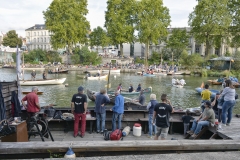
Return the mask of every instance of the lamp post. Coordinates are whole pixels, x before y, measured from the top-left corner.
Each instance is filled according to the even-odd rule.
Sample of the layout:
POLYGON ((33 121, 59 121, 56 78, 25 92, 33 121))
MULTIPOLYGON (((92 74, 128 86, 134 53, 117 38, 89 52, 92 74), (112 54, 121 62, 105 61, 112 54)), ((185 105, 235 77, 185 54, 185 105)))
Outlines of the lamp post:
POLYGON ((231 64, 232 63, 235 61, 232 59, 231 58, 230 63, 229 70, 228 79, 230 76, 231 64))

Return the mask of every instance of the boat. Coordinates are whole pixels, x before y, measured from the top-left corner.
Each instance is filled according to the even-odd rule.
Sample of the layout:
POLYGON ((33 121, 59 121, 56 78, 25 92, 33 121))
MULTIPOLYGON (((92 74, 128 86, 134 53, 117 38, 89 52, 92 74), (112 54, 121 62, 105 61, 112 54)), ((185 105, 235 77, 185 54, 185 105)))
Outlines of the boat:
POLYGON ((157 75, 153 74, 150 74, 144 73, 143 76, 149 77, 153 77, 157 75))
POLYGON ((172 82, 172 86, 173 86, 177 88, 183 88, 185 84, 186 84, 184 79, 178 80, 179 79, 174 79, 173 77, 172 82))
POLYGON ((154 72, 154 75, 166 76, 168 74, 166 73, 158 72, 154 72))
MULTIPOLYGON (((87 95, 88 97, 91 101, 95 101, 94 94, 95 96, 96 91, 91 91, 87 89, 87 95)), ((109 94, 110 103, 113 104, 115 103, 115 97, 114 97, 109 94)))
POLYGON ((68 70, 61 70, 59 71, 48 71, 48 74, 68 74, 68 70))
POLYGON ((173 87, 179 88, 183 88, 185 86, 178 84, 172 84, 173 87))
MULTIPOLYGON (((217 95, 215 94, 220 92, 218 90, 210 89, 209 89, 211 92, 211 98, 213 98, 217 95)), ((194 89, 197 91, 200 95, 201 93, 204 89, 200 87, 194 89)))
POLYGON ((218 82, 218 80, 208 80, 207 82, 213 85, 221 85, 222 83, 223 82, 218 82))
MULTIPOLYGON (((111 68, 110 73, 120 73, 121 70, 119 69, 112 69, 111 68)), ((109 70, 102 70, 102 72, 109 72, 109 70)))
POLYGON ((36 68, 38 67, 32 68, 28 68, 24 67, 20 69, 24 70, 22 69, 27 70, 45 70, 45 68, 44 67, 40 67, 36 68))
MULTIPOLYGON (((31 93, 31 91, 22 91, 22 94, 26 94, 31 93)), ((38 90, 37 95, 42 95, 44 93, 40 91, 39 92, 38 90)))
POLYGON ((105 75, 101 76, 89 76, 91 77, 85 76, 86 79, 91 80, 99 80, 106 79, 108 75, 105 75))
POLYGON ((184 75, 185 72, 176 72, 170 71, 172 72, 168 72, 167 75, 184 75))
POLYGON ((59 79, 55 79, 39 80, 34 80, 36 81, 28 80, 22 80, 20 81, 20 85, 24 86, 28 86, 41 85, 56 85, 63 84, 66 79, 67 78, 63 78, 59 79))
MULTIPOLYGON (((134 92, 121 91, 121 95, 139 95, 140 93, 141 92, 132 91, 134 92)), ((152 91, 152 87, 149 87, 145 89, 144 88, 143 93, 151 93, 152 91)), ((115 92, 113 91, 108 91, 109 94, 113 94, 115 92)))
POLYGON ((2 68, 11 68, 9 69, 16 68, 14 66, 5 64, 5 65, 2 66, 2 68))

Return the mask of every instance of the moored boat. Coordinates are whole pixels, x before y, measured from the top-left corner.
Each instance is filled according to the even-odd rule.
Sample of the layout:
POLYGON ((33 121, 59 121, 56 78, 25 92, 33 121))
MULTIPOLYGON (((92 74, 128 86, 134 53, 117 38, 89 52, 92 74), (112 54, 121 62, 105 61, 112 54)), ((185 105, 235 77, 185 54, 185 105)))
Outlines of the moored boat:
POLYGON ((149 77, 153 77, 157 75, 153 74, 150 74, 144 73, 143 76, 149 77))
MULTIPOLYGON (((121 91, 121 95, 139 95, 140 93, 141 92, 132 91, 134 92, 121 91)), ((151 93, 152 91, 152 87, 148 87, 148 88, 143 89, 143 93, 151 93)), ((114 92, 115 91, 110 91, 107 93, 109 93, 113 94, 114 92)))
POLYGON ((91 77, 85 76, 86 79, 91 80, 102 80, 107 79, 107 76, 109 75, 105 75, 101 76, 89 76, 91 77))
POLYGON ((1 67, 3 68, 11 68, 9 69, 14 68, 16 67, 11 65, 6 65, 6 64, 1 67))
POLYGON ((28 86, 41 85, 56 85, 63 84, 66 79, 67 78, 63 78, 59 79, 55 79, 39 80, 34 80, 36 81, 28 80, 22 80, 20 81, 20 85, 24 86, 28 86))
MULTIPOLYGON (((119 69, 112 69, 111 68, 110 73, 120 73, 121 70, 119 69)), ((109 70, 102 70, 102 72, 109 72, 109 70)))
POLYGON ((61 70, 59 71, 48 71, 48 74, 68 74, 68 70, 61 70))
POLYGON ((218 80, 210 80, 206 81, 213 85, 221 85, 223 83, 218 81, 218 80))

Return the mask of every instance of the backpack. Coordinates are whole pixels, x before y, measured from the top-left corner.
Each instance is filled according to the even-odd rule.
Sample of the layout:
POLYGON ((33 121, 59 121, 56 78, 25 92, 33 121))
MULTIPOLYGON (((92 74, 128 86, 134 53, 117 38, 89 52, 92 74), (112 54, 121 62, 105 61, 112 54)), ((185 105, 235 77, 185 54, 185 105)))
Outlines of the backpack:
POLYGON ((104 140, 110 140, 110 136, 111 132, 106 129, 105 129, 103 134, 104 138, 104 140))
POLYGON ((116 131, 111 132, 110 136, 110 140, 121 140, 119 139, 123 140, 122 133, 123 132, 119 129, 114 130, 116 131))
POLYGON ((53 117, 53 119, 63 119, 61 118, 62 116, 62 112, 60 111, 56 111, 53 117))

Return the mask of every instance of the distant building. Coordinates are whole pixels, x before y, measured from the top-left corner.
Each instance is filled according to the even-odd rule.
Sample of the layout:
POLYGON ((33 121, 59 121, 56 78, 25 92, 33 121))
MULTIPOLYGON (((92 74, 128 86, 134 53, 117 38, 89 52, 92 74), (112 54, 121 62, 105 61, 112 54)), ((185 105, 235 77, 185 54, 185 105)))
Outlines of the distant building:
POLYGON ((28 51, 29 51, 40 48, 40 49, 44 50, 48 50, 47 51, 52 49, 50 42, 50 32, 47 30, 45 25, 43 24, 35 24, 35 25, 25 30, 26 38, 26 46, 28 51))

